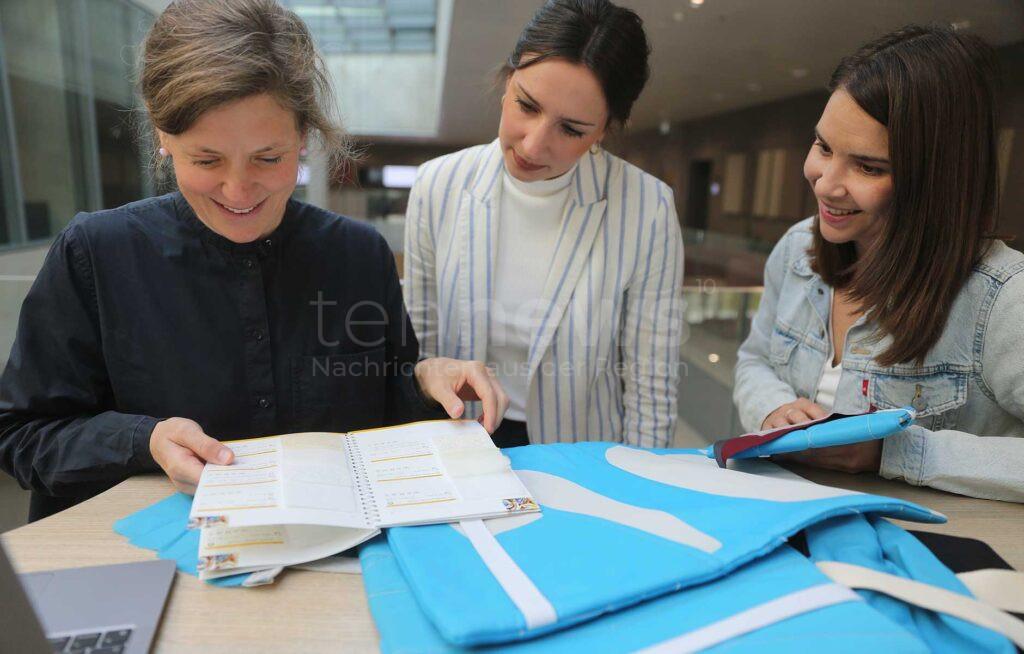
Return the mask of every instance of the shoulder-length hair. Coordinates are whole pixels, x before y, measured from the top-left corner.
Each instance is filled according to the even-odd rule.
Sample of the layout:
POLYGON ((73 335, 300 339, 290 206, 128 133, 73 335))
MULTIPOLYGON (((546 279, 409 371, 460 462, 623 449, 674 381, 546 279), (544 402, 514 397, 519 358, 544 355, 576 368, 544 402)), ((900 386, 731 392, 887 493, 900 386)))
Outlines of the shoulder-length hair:
POLYGON ((998 208, 995 97, 996 68, 991 50, 982 40, 943 28, 909 26, 875 40, 841 61, 827 86, 830 92, 843 88, 863 110, 888 129, 893 194, 890 209, 874 245, 858 257, 853 243, 832 244, 816 228, 810 252, 813 269, 830 285, 843 290, 870 315, 882 335, 891 335, 892 343, 875 361, 885 366, 914 361, 919 363, 940 338, 957 294, 990 245, 998 208))

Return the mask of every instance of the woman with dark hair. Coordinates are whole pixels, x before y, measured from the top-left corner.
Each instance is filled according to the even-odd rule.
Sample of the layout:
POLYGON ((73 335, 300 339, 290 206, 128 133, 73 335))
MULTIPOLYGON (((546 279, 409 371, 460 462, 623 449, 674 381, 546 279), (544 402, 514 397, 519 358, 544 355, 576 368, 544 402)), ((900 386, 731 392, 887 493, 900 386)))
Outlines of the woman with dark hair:
POLYGON ((877 471, 882 476, 979 497, 1024 502, 1024 361, 1018 351, 1024 335, 1024 256, 994 237, 997 208, 997 176, 994 68, 990 49, 979 39, 938 28, 908 27, 871 42, 840 63, 829 84, 831 94, 817 127, 803 170, 818 201, 818 215, 794 226, 777 244, 766 265, 764 295, 747 340, 740 348, 734 395, 745 429, 773 428, 821 417, 831 411, 849 413, 911 405, 917 421, 905 432, 881 441, 807 451, 791 457, 803 463, 849 471, 877 471))
POLYGON ((180 490, 193 492, 205 462, 230 463, 234 455, 218 441, 302 431, 350 431, 435 415, 437 401, 454 417, 461 416, 463 399, 483 400, 485 428, 495 429, 504 408, 505 397, 482 364, 463 361, 417 361, 418 347, 403 307, 394 258, 381 237, 365 225, 292 199, 300 157, 314 138, 335 166, 345 162, 346 136, 331 117, 333 97, 322 61, 302 20, 272 0, 174 0, 156 20, 144 43, 140 83, 149 135, 165 167, 173 169, 178 192, 76 217, 57 237, 22 307, 16 340, 0 383, 0 467, 33 491, 29 519, 38 519, 89 497, 136 473, 163 470, 180 490))
POLYGON ((493 437, 499 446, 578 440, 611 440, 646 446, 668 446, 675 426, 678 352, 681 327, 682 243, 671 190, 664 183, 602 150, 601 143, 610 129, 624 124, 649 75, 647 39, 639 16, 606 0, 549 0, 538 10, 520 36, 499 77, 504 90, 498 139, 423 164, 409 200, 405 244, 405 298, 424 355, 485 360, 505 388, 510 402, 505 421, 493 437))

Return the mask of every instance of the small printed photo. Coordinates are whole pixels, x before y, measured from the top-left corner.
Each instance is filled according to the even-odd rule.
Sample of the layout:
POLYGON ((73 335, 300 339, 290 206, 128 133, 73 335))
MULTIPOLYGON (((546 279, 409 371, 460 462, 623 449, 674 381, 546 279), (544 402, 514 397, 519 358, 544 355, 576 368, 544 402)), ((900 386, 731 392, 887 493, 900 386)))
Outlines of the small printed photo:
POLYGON ((540 509, 537 503, 531 498, 525 497, 523 498, 512 498, 504 499, 503 502, 505 509, 509 512, 518 512, 539 511, 540 509))
POLYGON ((190 518, 187 526, 190 529, 206 528, 216 526, 227 526, 227 517, 223 515, 219 515, 217 516, 199 516, 194 518, 190 518))
POLYGON ((199 572, 208 571, 213 571, 237 567, 237 559, 236 554, 231 553, 206 556, 200 556, 198 562, 197 568, 199 572))

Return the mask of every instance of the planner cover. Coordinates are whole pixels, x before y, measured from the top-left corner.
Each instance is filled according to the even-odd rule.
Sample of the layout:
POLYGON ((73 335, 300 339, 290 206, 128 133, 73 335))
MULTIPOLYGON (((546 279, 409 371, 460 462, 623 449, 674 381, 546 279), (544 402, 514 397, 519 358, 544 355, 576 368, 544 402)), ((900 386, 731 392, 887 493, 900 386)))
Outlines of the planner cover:
POLYGON ((823 418, 717 441, 704 452, 716 460, 720 467, 726 467, 726 460, 737 458, 748 458, 799 451, 816 448, 850 444, 883 438, 902 431, 911 425, 916 417, 916 412, 910 407, 895 409, 875 411, 852 415, 833 413, 823 418))
POLYGON ((943 522, 944 516, 909 502, 812 484, 760 458, 735 462, 742 469, 722 469, 698 450, 648 450, 601 442, 525 446, 504 451, 544 513, 492 520, 389 530, 389 544, 421 608, 446 642, 462 646, 507 642, 552 632, 672 591, 713 580, 777 548, 791 534, 832 516, 872 512, 909 520, 943 522))

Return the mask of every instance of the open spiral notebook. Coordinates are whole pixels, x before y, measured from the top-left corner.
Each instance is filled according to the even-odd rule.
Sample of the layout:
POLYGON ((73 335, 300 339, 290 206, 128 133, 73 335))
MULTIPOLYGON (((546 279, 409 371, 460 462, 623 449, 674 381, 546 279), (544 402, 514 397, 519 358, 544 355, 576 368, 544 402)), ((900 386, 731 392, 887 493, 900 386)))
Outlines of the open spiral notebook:
POLYGON ((447 421, 441 420, 346 433, 304 433, 225 442, 236 454, 233 465, 206 464, 189 515, 189 527, 200 529, 199 576, 205 579, 319 559, 358 545, 379 533, 383 527, 439 523, 540 511, 538 506, 482 426, 473 421, 447 421))

